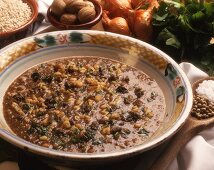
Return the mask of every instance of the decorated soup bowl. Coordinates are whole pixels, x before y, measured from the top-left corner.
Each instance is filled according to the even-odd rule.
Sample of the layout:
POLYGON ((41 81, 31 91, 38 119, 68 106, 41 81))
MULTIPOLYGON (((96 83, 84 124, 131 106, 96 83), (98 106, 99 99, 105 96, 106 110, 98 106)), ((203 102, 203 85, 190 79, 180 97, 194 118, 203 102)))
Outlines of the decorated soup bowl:
MULTIPOLYGON (((128 37, 111 33, 95 31, 62 31, 58 32, 52 32, 38 35, 18 41, 4 48, 0 52, 0 71, 0 112, 0 136, 4 139, 12 144, 29 152, 43 157, 47 160, 54 160, 55 163, 73 164, 81 166, 81 162, 93 164, 126 158, 143 152, 153 148, 165 141, 178 131, 180 127, 184 124, 190 112, 192 104, 192 92, 190 84, 185 74, 176 62, 167 55, 158 49, 146 43, 133 38, 128 37), (14 81, 19 76, 27 70, 35 66, 44 67, 44 70, 50 70, 45 63, 62 60, 77 59, 81 55, 84 59, 79 59, 80 63, 88 67, 87 63, 89 64, 97 61, 98 57, 101 65, 105 62, 115 63, 121 65, 125 65, 141 74, 146 73, 146 80, 155 80, 156 84, 160 89, 163 96, 164 113, 160 116, 161 120, 150 122, 148 126, 145 122, 139 121, 139 115, 135 115, 133 106, 129 114, 134 114, 127 121, 131 128, 125 131, 129 133, 135 128, 135 132, 131 135, 142 134, 144 141, 130 147, 129 144, 123 145, 122 149, 91 151, 80 151, 63 149, 59 147, 54 148, 55 144, 47 146, 43 145, 44 141, 38 145, 23 139, 27 136, 21 138, 17 135, 17 130, 13 128, 10 124, 14 122, 16 118, 12 117, 9 120, 6 115, 4 107, 4 98, 8 97, 7 89, 14 81), (148 127, 157 127, 150 136, 148 127), (83 56, 93 56, 95 59, 85 57, 83 56), (87 62, 85 65, 80 62, 84 60, 87 62)), ((124 138, 124 142, 128 137, 121 134, 122 128, 116 128, 113 138, 108 137, 116 143, 124 138), (118 131, 121 133, 118 136, 118 131)), ((161 112, 147 114, 144 120, 156 119, 161 112)), ((108 129, 111 125, 102 124, 98 128, 107 127, 104 134, 104 138, 111 135, 112 129, 108 133, 108 129)), ((116 88, 117 93, 128 93, 124 87, 116 88)), ((146 88, 141 91, 139 89, 134 92, 139 92, 136 98, 141 97, 147 89, 146 88)), ((85 135, 83 139, 90 143, 92 139, 90 135, 85 135)), ((64 126, 69 129, 74 126, 68 122, 64 126)), ((147 103, 155 95, 151 93, 152 97, 140 102, 147 103)), ((30 74, 34 76, 35 82, 39 78, 37 74, 30 74)), ((75 144, 77 140, 74 141, 74 136, 70 136, 70 140, 75 144)), ((139 106, 141 110, 146 110, 144 106, 139 106)), ((121 117, 128 113, 120 112, 121 117)), ((88 83, 87 81, 79 85, 83 86, 88 83)), ((117 124, 118 120, 116 117, 113 122, 117 124)), ((43 141, 48 138, 40 136, 43 141)), ((116 78, 111 76, 111 82, 116 78)), ((102 68, 98 64, 99 72, 102 68)), ((77 144, 82 146, 85 142, 77 144)), ((72 115, 74 107, 70 111, 72 115)), ((127 81, 133 82, 132 78, 127 81)), ((124 126, 124 121, 123 123, 118 125, 124 126)), ((159 107, 154 104, 152 107, 159 107)), ((33 121, 28 118, 28 122, 33 121)), ((43 84, 48 83, 49 79, 43 84)), ((21 127, 16 126, 18 130, 21 127)), ((27 109, 31 108, 27 106, 27 109)), ((110 118, 112 118, 113 112, 110 118)))

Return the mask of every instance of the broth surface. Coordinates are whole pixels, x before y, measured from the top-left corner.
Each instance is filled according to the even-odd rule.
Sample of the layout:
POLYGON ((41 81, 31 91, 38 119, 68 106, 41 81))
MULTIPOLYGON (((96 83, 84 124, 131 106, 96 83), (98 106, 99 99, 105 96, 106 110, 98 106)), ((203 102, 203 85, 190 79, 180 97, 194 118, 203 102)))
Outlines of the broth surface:
POLYGON ((163 93, 157 83, 143 72, 132 67, 113 60, 97 57, 67 57, 40 64, 29 69, 19 76, 9 87, 4 97, 3 104, 4 114, 6 121, 14 133, 26 140, 38 145, 64 151, 87 153, 105 152, 118 150, 142 144, 147 139, 153 135, 160 125, 164 118, 165 114, 165 101, 163 93))

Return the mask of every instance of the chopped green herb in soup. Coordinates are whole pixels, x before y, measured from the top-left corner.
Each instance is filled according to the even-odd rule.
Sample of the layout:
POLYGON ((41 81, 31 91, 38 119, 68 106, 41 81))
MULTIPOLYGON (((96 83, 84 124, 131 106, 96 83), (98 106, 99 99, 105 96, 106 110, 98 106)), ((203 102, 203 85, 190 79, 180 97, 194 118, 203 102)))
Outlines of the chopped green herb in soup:
POLYGON ((3 103, 4 115, 6 120, 13 132, 22 138, 35 144, 58 150, 88 153, 113 151, 135 146, 141 144, 153 134, 158 128, 165 115, 165 101, 163 93, 157 83, 152 79, 142 72, 132 67, 113 60, 96 57, 68 57, 41 64, 29 69, 17 78, 10 86, 5 94, 3 103))

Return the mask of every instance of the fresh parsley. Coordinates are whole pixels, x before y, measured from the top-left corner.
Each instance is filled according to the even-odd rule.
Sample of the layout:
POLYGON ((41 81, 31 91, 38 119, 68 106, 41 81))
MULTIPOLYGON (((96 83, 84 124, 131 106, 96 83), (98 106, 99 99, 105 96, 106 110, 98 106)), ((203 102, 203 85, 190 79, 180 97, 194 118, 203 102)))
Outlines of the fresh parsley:
POLYGON ((185 61, 191 62, 205 71, 210 75, 214 75, 214 44, 211 40, 214 35, 214 2, 208 2, 200 3, 195 0, 186 0, 184 4, 179 0, 165 0, 160 2, 159 8, 154 10, 153 19, 154 34, 154 38, 152 44, 164 51, 172 57, 178 62, 185 61))

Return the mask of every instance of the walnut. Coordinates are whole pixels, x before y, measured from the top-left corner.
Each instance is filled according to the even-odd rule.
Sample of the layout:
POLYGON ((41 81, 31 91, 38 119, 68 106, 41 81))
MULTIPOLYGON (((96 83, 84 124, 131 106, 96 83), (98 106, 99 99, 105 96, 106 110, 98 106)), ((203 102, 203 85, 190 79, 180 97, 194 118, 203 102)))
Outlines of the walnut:
POLYGON ((87 6, 87 2, 86 4, 83 0, 74 0, 70 2, 66 5, 66 6, 65 10, 69 13, 73 14, 77 14, 78 13, 81 8, 82 10, 82 8, 87 6))
POLYGON ((66 5, 70 3, 72 1, 76 1, 74 0, 64 0, 64 1, 66 5))
POLYGON ((60 18, 60 22, 66 24, 74 24, 75 23, 77 19, 76 15, 70 14, 63 14, 60 18))
POLYGON ((62 15, 65 9, 66 5, 67 4, 63 1, 65 0, 54 0, 50 7, 52 12, 53 13, 58 16, 62 15))
POLYGON ((96 12, 94 8, 88 6, 83 8, 78 12, 78 18, 80 23, 86 23, 91 21, 95 18, 96 14, 96 12))
POLYGON ((84 1, 87 5, 87 6, 91 7, 95 9, 95 7, 93 3, 89 1, 84 1))

